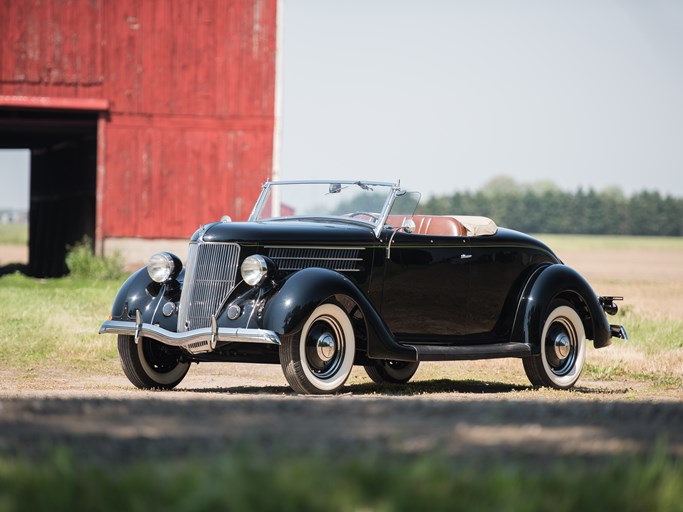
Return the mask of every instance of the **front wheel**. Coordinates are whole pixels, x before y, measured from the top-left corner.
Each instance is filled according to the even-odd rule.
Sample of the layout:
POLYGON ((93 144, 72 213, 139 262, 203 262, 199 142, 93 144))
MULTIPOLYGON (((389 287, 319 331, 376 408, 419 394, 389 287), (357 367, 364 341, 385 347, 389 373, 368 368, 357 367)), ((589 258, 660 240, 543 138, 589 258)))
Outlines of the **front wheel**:
POLYGON ((367 374, 373 381, 380 384, 383 383, 402 384, 406 383, 411 379, 418 369, 419 362, 390 361, 388 360, 377 360, 373 365, 369 365, 364 367, 367 374))
POLYGON ((544 322, 540 340, 540 354, 524 358, 523 363, 526 374, 533 385, 551 387, 557 389, 567 389, 573 387, 580 375, 584 365, 586 349, 585 329, 578 314, 569 302, 558 300, 551 303, 548 314, 544 322))
POLYGON ((333 393, 343 386, 352 370, 355 353, 355 336, 351 322, 345 311, 335 304, 327 303, 319 306, 311 313, 299 334, 283 337, 279 352, 281 365, 286 379, 293 390, 300 394, 324 394, 333 393))
POLYGON ((141 389, 172 389, 183 380, 189 369, 190 363, 181 361, 181 349, 165 345, 155 340, 148 338, 140 338, 136 345, 133 336, 118 335, 118 350, 123 371, 132 384, 141 389))

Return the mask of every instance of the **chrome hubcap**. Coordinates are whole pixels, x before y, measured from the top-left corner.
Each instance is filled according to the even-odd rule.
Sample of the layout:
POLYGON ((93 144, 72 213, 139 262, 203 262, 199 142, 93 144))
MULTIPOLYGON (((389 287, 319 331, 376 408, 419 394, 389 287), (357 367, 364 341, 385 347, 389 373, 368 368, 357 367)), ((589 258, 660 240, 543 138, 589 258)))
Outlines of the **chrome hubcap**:
POLYGON ((334 338, 331 334, 327 333, 323 333, 318 339, 316 344, 317 354, 320 359, 325 362, 330 361, 334 357, 336 350, 336 346, 334 338))
POLYGON ((558 376, 562 376, 571 371, 575 363, 577 355, 577 341, 575 331, 570 321, 563 317, 559 317, 551 325, 546 335, 545 342, 545 350, 546 358, 552 372, 558 376))
POLYGON ((571 343, 569 338, 566 333, 562 332, 555 337, 554 342, 554 348, 557 358, 561 360, 566 358, 570 354, 571 348, 571 343))
POLYGON ((310 327, 305 337, 305 356, 306 362, 311 371, 319 378, 326 379, 334 376, 342 363, 345 352, 345 342, 341 329, 333 317, 325 315, 318 318, 310 327))

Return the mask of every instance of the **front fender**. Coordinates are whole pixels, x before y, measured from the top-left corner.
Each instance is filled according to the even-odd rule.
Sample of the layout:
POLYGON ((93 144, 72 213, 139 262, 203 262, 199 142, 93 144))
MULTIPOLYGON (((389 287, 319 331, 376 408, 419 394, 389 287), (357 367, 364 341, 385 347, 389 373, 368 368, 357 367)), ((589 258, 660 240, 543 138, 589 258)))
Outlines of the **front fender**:
POLYGON ((308 268, 291 275, 269 299, 263 313, 262 328, 286 335, 293 334, 301 330, 306 320, 316 307, 335 296, 343 296, 349 298, 361 309, 365 321, 368 340, 367 356, 371 358, 404 361, 417 361, 417 351, 412 347, 399 344, 395 339, 373 306, 359 288, 348 278, 337 272, 319 268, 308 268))
POLYGON ((554 264, 542 268, 533 274, 526 286, 518 307, 515 322, 512 333, 512 341, 522 341, 530 345, 535 353, 540 352, 540 338, 543 326, 543 322, 548 312, 548 308, 552 300, 558 298, 563 298, 570 301, 576 308, 583 321, 587 337, 593 340, 595 348, 605 347, 611 344, 611 335, 609 323, 599 302, 598 297, 587 282, 577 271, 563 264, 554 264))
POLYGON ((176 331, 176 317, 166 318, 160 313, 160 303, 168 301, 178 301, 180 296, 180 284, 175 281, 162 285, 153 281, 145 268, 141 268, 130 276, 123 284, 115 297, 111 312, 111 320, 134 321, 136 309, 140 311, 142 322, 147 323, 157 324, 166 329, 176 331))

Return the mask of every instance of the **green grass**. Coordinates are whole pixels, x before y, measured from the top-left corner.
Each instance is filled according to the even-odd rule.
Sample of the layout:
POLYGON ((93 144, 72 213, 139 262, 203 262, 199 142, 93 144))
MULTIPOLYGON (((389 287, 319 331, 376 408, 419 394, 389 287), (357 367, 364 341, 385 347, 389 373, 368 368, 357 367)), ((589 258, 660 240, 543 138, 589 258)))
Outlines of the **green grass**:
POLYGON ((115 345, 109 337, 97 335, 98 327, 110 312, 111 304, 122 281, 95 281, 70 278, 54 279, 34 279, 17 274, 0 277, 0 310, 4 313, 0 327, 0 364, 3 368, 27 370, 32 368, 48 366, 60 368, 91 369, 95 371, 104 371, 116 357, 115 345))
POLYGON ((617 315, 608 318, 610 322, 627 326, 629 337, 628 343, 648 354, 655 354, 663 351, 683 349, 683 321, 673 318, 662 319, 634 313, 633 308, 628 304, 621 307, 617 315))
POLYGON ((632 348, 645 356, 645 360, 650 363, 671 357, 670 355, 683 350, 683 321, 670 318, 664 320, 634 313, 632 306, 626 305, 621 307, 617 315, 608 317, 610 322, 626 326, 629 337, 629 341, 617 340, 612 341, 615 346, 614 354, 616 359, 610 363, 594 364, 588 359, 583 374, 595 380, 619 381, 628 380, 643 382, 660 389, 680 389, 683 385, 683 375, 670 373, 661 368, 656 371, 649 370, 640 363, 636 364, 630 364, 619 361, 619 345, 632 348))
POLYGON ((659 372, 633 371, 618 365, 606 366, 601 366, 587 363, 584 369, 584 375, 596 380, 611 381, 616 381, 631 380, 635 381, 646 382, 658 389, 681 389, 683 386, 683 379, 675 375, 659 372))
POLYGON ((571 235, 549 234, 536 234, 535 237, 542 241, 555 251, 559 252, 567 251, 634 250, 665 251, 683 251, 683 237, 657 237, 635 236, 605 235, 571 235))
POLYGON ((514 463, 471 461, 465 464, 434 455, 411 457, 389 456, 357 456, 334 459, 321 455, 277 456, 249 453, 217 455, 211 458, 159 463, 145 461, 119 466, 77 462, 68 451, 61 450, 48 460, 39 463, 0 458, 0 511, 103 511, 141 510, 188 511, 221 510, 335 511, 358 510, 376 511, 459 510, 474 512, 485 510, 564 511, 592 510, 647 511, 683 511, 683 463, 658 455, 642 458, 632 458, 593 465, 577 462, 555 463, 549 467, 514 463))
POLYGON ((20 244, 24 245, 28 244, 28 224, 0 224, 0 244, 20 244))
POLYGON ((124 260, 122 255, 118 252, 112 256, 104 257, 98 257, 93 254, 91 239, 86 235, 81 241, 71 246, 65 261, 66 265, 69 270, 69 275, 73 278, 94 280, 119 279, 124 277, 124 260))

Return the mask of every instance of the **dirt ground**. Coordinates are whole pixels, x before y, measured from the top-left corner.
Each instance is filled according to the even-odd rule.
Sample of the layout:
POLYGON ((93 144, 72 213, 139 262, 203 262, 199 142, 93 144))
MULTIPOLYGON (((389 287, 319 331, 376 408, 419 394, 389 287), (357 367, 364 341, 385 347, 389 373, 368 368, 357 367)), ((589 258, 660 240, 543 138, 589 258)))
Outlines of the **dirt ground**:
POLYGON ((275 452, 324 453, 346 456, 365 452, 403 454, 435 452, 461 458, 530 459, 537 463, 569 458, 606 460, 620 455, 647 454, 663 449, 673 457, 683 457, 683 391, 656 391, 639 383, 582 381, 574 392, 534 390, 525 383, 519 361, 461 363, 431 363, 423 365, 414 382, 395 391, 376 388, 357 368, 340 396, 302 397, 290 392, 277 366, 203 364, 195 366, 177 391, 158 392, 134 390, 124 377, 102 377, 65 372, 28 379, 32 389, 4 389, 0 395, 0 451, 13 455, 40 456, 63 444, 89 460, 130 461, 144 454, 174 458, 217 453, 252 446, 275 452), (480 381, 468 378, 478 373, 480 381))
MULTIPOLYGON (((518 360, 423 363, 412 383, 395 389, 373 385, 360 368, 355 369, 341 395, 322 397, 297 397, 287 386, 279 366, 234 364, 196 364, 178 389, 167 393, 135 390, 117 368, 105 376, 58 366, 58 362, 17 375, 0 368, 0 453, 37 457, 65 444, 82 457, 113 462, 132 460, 147 454, 176 458, 216 453, 252 446, 275 452, 310 453, 331 451, 337 456, 370 452, 401 454, 436 452, 459 458, 525 459, 534 464, 569 458, 605 460, 624 455, 663 451, 674 457, 683 457, 683 390, 661 387, 641 381, 618 380, 600 381, 584 376, 572 392, 531 389, 518 360)), ((683 254, 674 251, 651 254, 630 251, 608 252, 602 254, 581 252, 561 254, 565 262, 583 273, 599 293, 625 296, 628 307, 666 319, 683 317, 683 254)), ((597 358, 617 361, 629 346, 621 341, 606 349, 589 351, 588 362, 597 358)), ((675 371, 683 375, 683 354, 677 354, 675 371)))
POLYGON ((564 263, 578 270, 588 281, 597 293, 603 295, 624 296, 625 300, 621 304, 638 312, 657 318, 671 318, 683 320, 683 251, 669 251, 623 250, 621 251, 565 251, 558 254, 564 263))
POLYGON ((21 263, 25 264, 28 263, 28 245, 10 244, 0 244, 0 267, 10 264, 17 263, 21 263))

